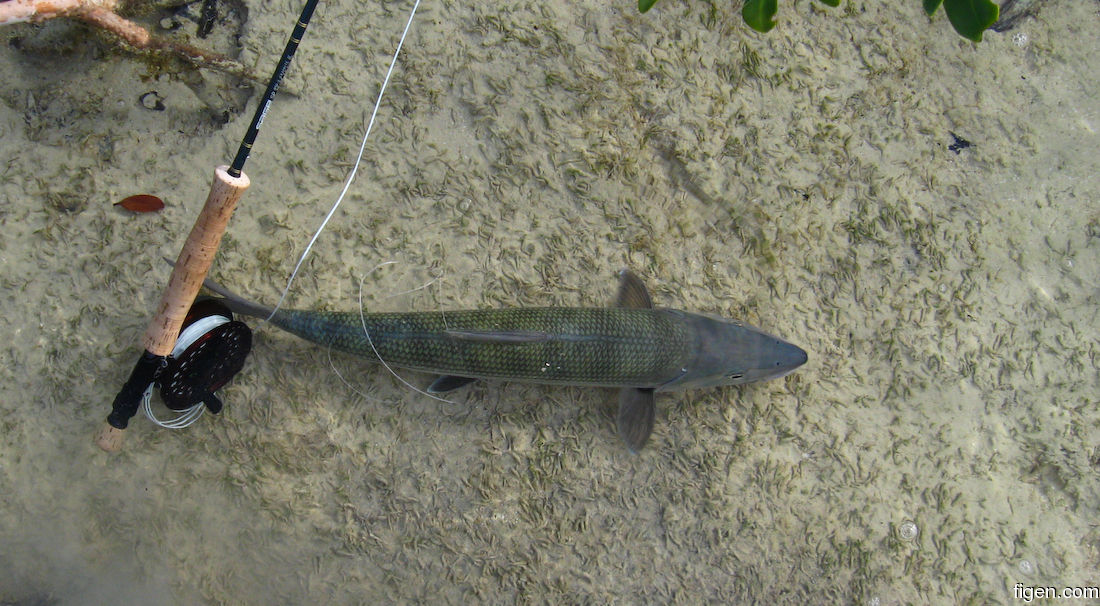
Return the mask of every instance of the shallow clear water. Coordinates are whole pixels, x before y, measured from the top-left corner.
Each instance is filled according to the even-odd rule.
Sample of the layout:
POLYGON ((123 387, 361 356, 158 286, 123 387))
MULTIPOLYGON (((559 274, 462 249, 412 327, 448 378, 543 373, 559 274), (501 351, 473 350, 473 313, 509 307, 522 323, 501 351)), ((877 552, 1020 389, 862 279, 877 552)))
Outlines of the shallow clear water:
MULTIPOLYGON (((369 309, 605 304, 615 292, 615 270, 629 265, 646 279, 658 305, 737 317, 806 348, 810 363, 778 382, 660 396, 656 432, 643 454, 631 457, 614 433, 612 391, 485 383, 438 402, 413 393, 378 367, 325 351, 255 322, 255 348, 244 371, 221 394, 226 412, 174 433, 135 417, 121 454, 102 454, 91 441, 138 353, 137 343, 169 273, 159 257, 176 254, 205 196, 214 165, 229 162, 255 103, 221 127, 178 78, 142 79, 152 67, 64 25, 5 27, 0 64, 0 285, 0 567, 0 604, 486 602, 1014 603, 1021 587, 1098 585, 1100 424, 1097 349, 1100 220, 1097 1, 1054 3, 976 46, 953 35, 942 14, 928 23, 917 2, 781 6, 780 24, 766 36, 746 29, 736 7, 666 0, 645 16, 614 2, 422 5, 351 193, 290 294, 294 308, 355 309, 361 278, 369 309), (160 195, 169 207, 156 215, 130 215, 111 204, 136 192, 160 195), (427 278, 442 278, 416 295, 386 298, 427 278), (156 89, 165 110, 148 110, 138 99, 156 89), (368 274, 385 260, 400 260, 402 273, 368 274), (956 135, 973 145, 952 152, 956 135)), ((223 244, 213 275, 254 299, 274 303, 293 263, 341 187, 407 7, 399 4, 322 3, 245 171, 253 178, 223 244)), ((251 5, 241 62, 268 72, 300 7, 251 5)), ((230 81, 206 74, 214 89, 230 81)))

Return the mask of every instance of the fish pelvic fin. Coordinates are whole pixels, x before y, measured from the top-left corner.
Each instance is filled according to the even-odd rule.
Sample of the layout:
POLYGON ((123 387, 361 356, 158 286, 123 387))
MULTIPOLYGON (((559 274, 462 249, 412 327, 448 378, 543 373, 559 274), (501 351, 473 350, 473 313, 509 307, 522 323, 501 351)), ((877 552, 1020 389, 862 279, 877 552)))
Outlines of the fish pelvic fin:
POLYGON ((633 454, 639 453, 646 443, 653 430, 655 417, 655 390, 651 388, 624 388, 620 390, 617 420, 618 433, 633 454))
POLYGON ((477 380, 476 378, 445 375, 446 376, 439 376, 427 389, 428 394, 436 394, 445 393, 462 387, 477 380))

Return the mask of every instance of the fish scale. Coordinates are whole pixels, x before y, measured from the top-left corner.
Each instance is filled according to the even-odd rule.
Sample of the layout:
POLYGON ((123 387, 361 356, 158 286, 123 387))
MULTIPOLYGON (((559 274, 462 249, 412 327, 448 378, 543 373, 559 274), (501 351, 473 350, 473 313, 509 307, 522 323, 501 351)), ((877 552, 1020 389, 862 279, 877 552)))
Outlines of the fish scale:
POLYGON ((388 365, 445 375, 516 380, 550 384, 656 387, 679 376, 690 361, 695 344, 694 330, 679 311, 663 309, 595 308, 552 308, 548 307, 474 310, 447 312, 368 313, 280 310, 270 322, 302 338, 341 351, 370 358, 377 352, 388 365))

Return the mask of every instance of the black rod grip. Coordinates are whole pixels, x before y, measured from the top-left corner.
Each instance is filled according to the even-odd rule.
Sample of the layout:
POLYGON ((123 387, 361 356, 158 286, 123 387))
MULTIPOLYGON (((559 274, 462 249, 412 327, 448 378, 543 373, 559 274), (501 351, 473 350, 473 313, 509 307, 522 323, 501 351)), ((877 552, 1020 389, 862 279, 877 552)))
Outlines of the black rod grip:
POLYGON ((112 405, 112 410, 107 419, 107 423, 118 429, 126 429, 129 421, 136 413, 141 402, 144 393, 150 384, 154 382, 159 371, 166 362, 166 358, 145 351, 138 360, 130 376, 117 395, 112 405))

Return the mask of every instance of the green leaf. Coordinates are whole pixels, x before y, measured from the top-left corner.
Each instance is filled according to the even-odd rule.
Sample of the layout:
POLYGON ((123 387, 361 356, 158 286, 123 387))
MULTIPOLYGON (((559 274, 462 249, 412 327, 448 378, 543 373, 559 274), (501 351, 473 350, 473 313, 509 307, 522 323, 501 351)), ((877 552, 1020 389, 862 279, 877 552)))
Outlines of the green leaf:
POLYGON ((951 24, 959 34, 975 42, 981 42, 983 31, 996 22, 999 14, 999 7, 989 0, 943 0, 944 9, 951 24))
POLYGON ((645 13, 655 4, 657 0, 638 0, 638 8, 640 13, 645 13))
POLYGON ((820 0, 822 3, 834 8, 839 6, 840 0, 820 0))
POLYGON ((777 0, 745 0, 742 10, 742 16, 744 21, 752 28, 762 33, 770 31, 775 25, 774 17, 777 11, 777 0))
POLYGON ((933 15, 942 3, 943 0, 923 0, 923 7, 925 11, 929 16, 933 15))

